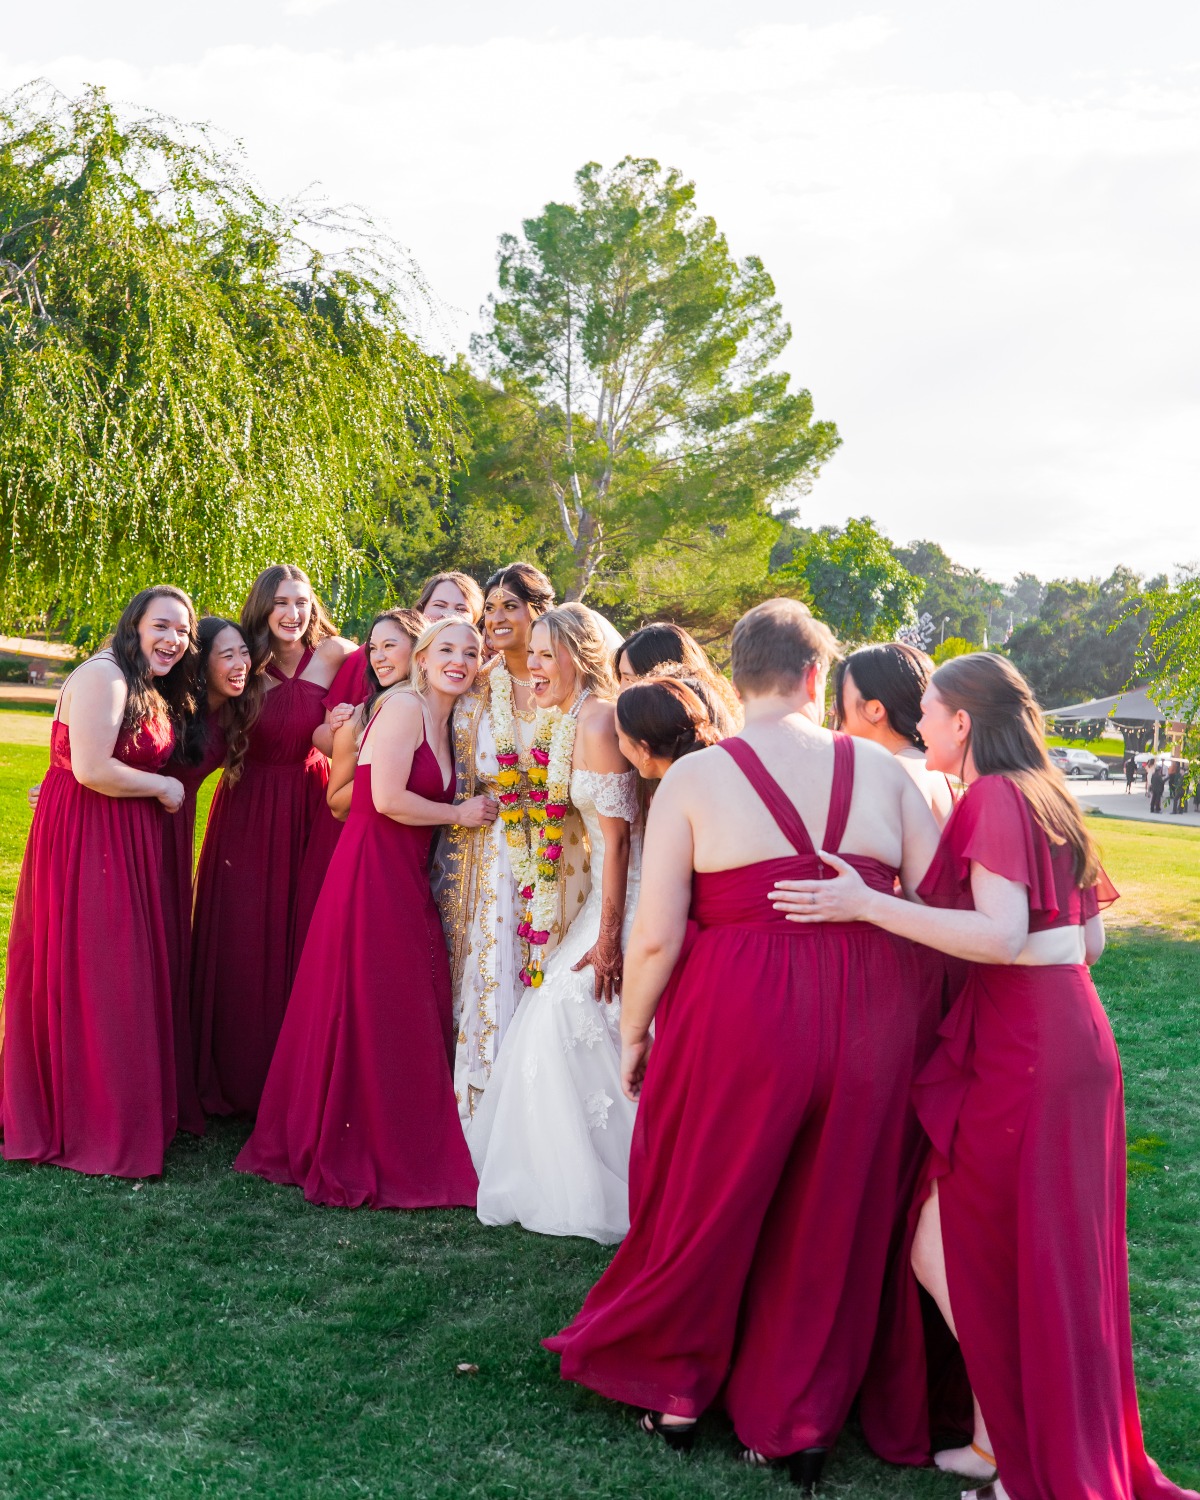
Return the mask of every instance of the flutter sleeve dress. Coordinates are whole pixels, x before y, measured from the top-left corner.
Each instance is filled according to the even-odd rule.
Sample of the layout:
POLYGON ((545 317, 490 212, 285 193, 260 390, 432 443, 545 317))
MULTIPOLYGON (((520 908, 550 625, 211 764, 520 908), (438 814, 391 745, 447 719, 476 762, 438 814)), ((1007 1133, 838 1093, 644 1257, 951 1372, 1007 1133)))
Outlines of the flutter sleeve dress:
MULTIPOLYGON (((1012 1500, 1172 1500, 1187 1494, 1166 1479, 1145 1453, 1133 1370, 1125 1221, 1126 1145, 1121 1069, 1114 1036, 1086 965, 970 965, 964 987, 941 1029, 940 1046, 916 1082, 917 1111, 933 1146, 927 1181, 937 1178, 949 1292, 966 1371, 987 1423, 1002 1481, 1012 1500)), ((985 776, 973 782, 949 820, 919 893, 928 904, 970 910, 972 863, 1026 887, 1030 933, 1083 924, 1118 895, 1102 871, 1095 886, 1079 889, 1070 845, 1051 842, 1018 785, 1005 776, 985 776)))

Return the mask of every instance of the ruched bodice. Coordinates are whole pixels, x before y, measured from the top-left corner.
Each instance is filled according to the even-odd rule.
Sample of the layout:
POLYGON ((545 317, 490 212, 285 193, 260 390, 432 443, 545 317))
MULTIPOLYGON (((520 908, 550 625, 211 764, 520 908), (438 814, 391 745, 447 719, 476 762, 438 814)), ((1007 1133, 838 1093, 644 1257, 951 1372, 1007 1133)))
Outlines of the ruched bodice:
MULTIPOLYGON (((703 928, 730 925, 780 932, 792 937, 809 937, 823 930, 861 926, 856 923, 843 924, 823 923, 820 927, 790 922, 770 906, 770 894, 777 881, 828 878, 831 869, 815 856, 798 855, 774 859, 718 872, 695 872, 690 916, 703 928)), ((842 858, 855 869, 872 889, 889 893, 893 892, 897 870, 871 857, 842 854, 842 858)))
MULTIPOLYGON (((170 722, 147 720, 135 730, 122 729, 114 746, 112 757, 136 769, 154 773, 162 771, 174 748, 174 733, 170 722)), ((50 768, 71 771, 72 767, 69 726, 57 718, 52 724, 50 768)))
POLYGON ((302 767, 310 760, 321 756, 312 745, 312 734, 324 719, 324 700, 327 689, 318 682, 303 679, 301 675, 311 660, 312 652, 306 652, 293 676, 288 678, 272 663, 266 670, 278 685, 265 693, 260 714, 250 734, 247 762, 254 764, 302 767))

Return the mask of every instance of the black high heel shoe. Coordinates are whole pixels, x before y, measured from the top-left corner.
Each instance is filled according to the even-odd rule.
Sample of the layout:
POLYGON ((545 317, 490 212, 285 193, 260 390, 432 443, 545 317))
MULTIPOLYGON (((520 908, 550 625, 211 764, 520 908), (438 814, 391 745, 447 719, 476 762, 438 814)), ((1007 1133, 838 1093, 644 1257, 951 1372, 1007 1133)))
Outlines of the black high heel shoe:
POLYGON ((814 1493, 821 1477, 828 1452, 826 1448, 814 1447, 789 1455, 786 1460, 790 1480, 805 1493, 810 1494, 814 1493))
POLYGON ((661 1437, 672 1450, 683 1453, 690 1452, 694 1444, 696 1425, 694 1420, 685 1424, 672 1424, 662 1422, 663 1414, 648 1410, 643 1413, 639 1423, 641 1430, 649 1435, 661 1437))

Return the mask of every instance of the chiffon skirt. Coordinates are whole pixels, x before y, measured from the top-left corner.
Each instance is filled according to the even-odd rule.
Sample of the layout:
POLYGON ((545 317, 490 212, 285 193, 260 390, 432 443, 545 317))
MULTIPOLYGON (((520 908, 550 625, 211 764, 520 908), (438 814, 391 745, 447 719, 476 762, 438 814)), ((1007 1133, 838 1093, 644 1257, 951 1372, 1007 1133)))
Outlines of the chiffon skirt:
POLYGON ((3 1063, 3 1147, 5 1158, 51 1163, 83 1172, 134 1178, 159 1174, 177 1119, 170 976, 159 891, 162 868, 162 809, 154 799, 111 798, 81 786, 67 768, 51 767, 45 779, 26 850, 14 906, 5 989, 3 1063))
MULTIPOLYGON (((1085 966, 973 966, 962 995, 941 1029, 942 1043, 916 1084, 917 1109, 934 1147, 909 1227, 933 1177, 937 1177, 949 1293, 969 1381, 982 1407, 1004 1485, 1014 1500, 1174 1500, 1187 1493, 1169 1482, 1145 1454, 1134 1381, 1125 1228, 1126 1142, 1121 1069, 1110 1025, 1085 966)), ((889 1421, 875 1396, 864 1403, 864 1431, 877 1450, 899 1461, 919 1462, 941 1414, 927 1402, 926 1370, 940 1363, 920 1311, 914 1277, 891 1341, 895 1411, 889 1421)))

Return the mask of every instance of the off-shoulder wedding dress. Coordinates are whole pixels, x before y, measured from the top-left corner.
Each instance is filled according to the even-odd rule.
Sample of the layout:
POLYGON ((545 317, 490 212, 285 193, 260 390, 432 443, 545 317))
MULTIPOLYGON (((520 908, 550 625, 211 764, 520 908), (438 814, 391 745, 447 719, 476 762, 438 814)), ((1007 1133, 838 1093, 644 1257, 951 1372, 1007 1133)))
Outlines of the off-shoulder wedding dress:
POLYGON ((604 849, 600 817, 622 818, 631 824, 629 869, 622 945, 626 943, 639 895, 641 850, 636 772, 613 774, 574 770, 570 785, 571 801, 583 817, 591 844, 592 881, 589 897, 545 967, 542 986, 524 992, 487 1086, 466 1134, 479 1177, 478 1215, 487 1224, 517 1223, 542 1234, 584 1236, 605 1244, 618 1242, 628 1230, 628 1167, 635 1107, 622 1093, 620 1082, 619 1002, 596 1001, 592 967, 573 973, 572 968, 595 944, 602 924, 604 849))

